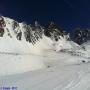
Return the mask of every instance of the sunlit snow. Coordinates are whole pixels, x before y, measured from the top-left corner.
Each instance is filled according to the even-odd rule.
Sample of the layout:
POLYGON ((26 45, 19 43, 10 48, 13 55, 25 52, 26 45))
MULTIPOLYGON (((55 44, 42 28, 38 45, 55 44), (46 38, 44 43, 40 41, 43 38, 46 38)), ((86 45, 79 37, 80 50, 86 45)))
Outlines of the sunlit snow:
MULTIPOLYGON (((52 40, 44 35, 43 34, 43 38, 38 41, 35 45, 33 45, 25 41, 23 35, 23 40, 19 41, 16 39, 14 34, 12 30, 12 24, 9 24, 13 21, 11 20, 13 19, 5 18, 7 25, 4 29, 9 28, 11 35, 12 33, 13 38, 8 37, 7 34, 7 30, 3 38, 1 36, 0 41, 0 87, 17 87, 17 90, 89 90, 90 88, 90 78, 89 80, 90 74, 90 51, 89 46, 90 48, 90 44, 89 42, 84 44, 81 46, 78 45, 72 41, 67 41, 65 37, 61 37, 59 41, 57 42, 52 40), (81 48, 84 46, 86 49, 81 48)), ((23 33, 23 28, 21 22, 20 25, 19 30, 21 27, 21 29, 23 33)))

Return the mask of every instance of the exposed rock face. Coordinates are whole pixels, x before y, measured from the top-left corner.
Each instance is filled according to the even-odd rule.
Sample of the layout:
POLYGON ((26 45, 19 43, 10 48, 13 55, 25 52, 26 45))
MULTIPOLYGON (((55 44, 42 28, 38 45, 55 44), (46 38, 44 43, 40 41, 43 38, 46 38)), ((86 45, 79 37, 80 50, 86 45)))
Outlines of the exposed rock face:
POLYGON ((57 41, 60 39, 60 36, 64 37, 62 36, 67 35, 67 33, 63 33, 65 32, 60 28, 53 22, 51 22, 48 26, 45 31, 45 35, 52 38, 53 40, 54 38, 56 42, 57 41))
POLYGON ((53 40, 58 41, 60 38, 68 35, 68 33, 67 33, 60 28, 53 22, 52 22, 47 26, 49 27, 44 27, 40 25, 36 20, 34 25, 29 24, 31 25, 29 25, 25 23, 19 23, 16 21, 12 19, 6 17, 0 16, 0 37, 3 37, 4 35, 9 37, 11 38, 15 38, 20 41, 24 39, 25 40, 28 42, 33 44, 33 45, 38 41, 44 37, 42 36, 46 36, 53 40))
POLYGON ((9 18, 8 18, 1 16, 0 17, 0 37, 3 37, 4 33, 7 33, 5 34, 11 38, 16 37, 18 41, 19 39, 21 42, 22 38, 22 35, 25 35, 23 37, 25 38, 27 42, 29 42, 33 44, 35 44, 37 40, 41 39, 43 34, 44 34, 44 30, 43 27, 38 24, 38 22, 35 22, 35 25, 31 26, 33 25, 28 25, 25 23, 19 23, 16 21, 9 18))
POLYGON ((4 32, 4 28, 6 25, 3 17, 1 15, 0 20, 0 37, 3 37, 4 32))
POLYGON ((90 38, 90 30, 88 29, 84 29, 76 28, 74 34, 74 39, 73 39, 76 43, 81 44, 89 40, 90 38))
MULTIPOLYGON (((12 19, 6 17, 0 16, 0 37, 3 37, 4 35, 4 34, 10 37, 10 38, 14 38, 13 37, 20 41, 24 39, 23 38, 28 42, 34 44, 38 41, 43 38, 43 34, 44 35, 52 39, 53 40, 57 41, 62 37, 66 37, 67 40, 70 40, 70 36, 69 33, 68 33, 61 28, 57 26, 54 22, 49 23, 47 27, 44 27, 40 25, 37 21, 35 21, 35 25, 31 25, 31 24, 29 25, 25 23, 19 23, 16 21, 12 19)), ((73 38, 72 40, 79 44, 81 44, 89 40, 90 40, 90 30, 88 29, 86 29, 76 28, 73 35, 72 34, 73 38)))

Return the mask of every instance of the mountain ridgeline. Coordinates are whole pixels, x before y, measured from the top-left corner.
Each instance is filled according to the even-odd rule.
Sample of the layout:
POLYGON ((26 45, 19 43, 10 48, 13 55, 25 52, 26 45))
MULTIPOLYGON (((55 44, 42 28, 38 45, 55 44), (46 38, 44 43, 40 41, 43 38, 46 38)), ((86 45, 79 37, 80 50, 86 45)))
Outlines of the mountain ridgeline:
POLYGON ((35 20, 35 25, 30 25, 32 24, 29 25, 23 22, 21 23, 19 23, 16 21, 2 16, 0 18, 0 37, 9 36, 11 38, 16 37, 18 41, 19 39, 20 41, 24 38, 27 42, 34 44, 38 41, 43 38, 43 34, 44 35, 52 39, 53 40, 58 41, 60 38, 60 36, 64 37, 65 34, 66 36, 66 32, 61 29, 55 24, 53 23, 55 22, 51 22, 48 26, 47 28, 42 26, 36 21, 35 20))
MULTIPOLYGON (((12 19, 6 17, 0 16, 0 37, 2 37, 7 36, 11 38, 15 38, 20 41, 24 39, 25 40, 28 42, 33 44, 33 45, 38 41, 43 38, 44 35, 52 39, 53 40, 57 41, 61 38, 59 37, 65 37, 66 35, 66 39, 69 40, 70 40, 70 37, 71 35, 58 26, 53 22, 51 22, 46 26, 48 27, 44 27, 40 25, 36 20, 34 25, 29 24, 31 25, 29 25, 23 22, 22 23, 18 23, 18 22, 12 19)), ((87 41, 87 39, 88 41, 90 37, 90 33, 89 29, 81 30, 83 29, 77 28, 76 28, 73 34, 73 36, 72 40, 79 44, 83 44, 82 43, 87 41)))

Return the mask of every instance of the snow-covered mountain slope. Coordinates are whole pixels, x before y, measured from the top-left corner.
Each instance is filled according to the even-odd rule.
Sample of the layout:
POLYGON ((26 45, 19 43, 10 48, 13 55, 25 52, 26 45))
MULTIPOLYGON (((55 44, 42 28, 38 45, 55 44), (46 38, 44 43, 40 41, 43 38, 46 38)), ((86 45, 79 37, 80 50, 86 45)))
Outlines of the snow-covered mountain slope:
POLYGON ((35 24, 34 26, 25 24, 26 23, 19 23, 16 21, 6 17, 0 17, 0 89, 2 90, 6 88, 17 90, 89 90, 90 88, 90 78, 89 80, 90 74, 90 49, 89 51, 90 44, 89 42, 82 45, 79 45, 72 41, 68 40, 69 39, 69 35, 67 33, 66 35, 64 34, 56 28, 55 24, 53 28, 53 24, 50 25, 49 29, 45 29, 45 28, 41 26, 36 23, 35 24))
POLYGON ((78 64, 84 62, 88 62, 89 60, 89 56, 86 51, 82 49, 83 48, 72 41, 69 41, 68 38, 69 38, 68 34, 66 35, 65 35, 56 28, 54 24, 54 27, 53 24, 50 25, 48 31, 37 23, 36 22, 34 26, 25 24, 26 23, 19 23, 16 21, 12 19, 5 17, 1 16, 0 19, 0 59, 0 75, 2 75, 26 72, 28 71, 35 70, 43 68, 45 68, 57 65, 59 61, 61 64, 62 65, 67 63, 69 64, 73 63, 74 64, 78 64), (64 56, 66 57, 63 57, 64 56), (71 58, 73 59, 70 59, 71 58))

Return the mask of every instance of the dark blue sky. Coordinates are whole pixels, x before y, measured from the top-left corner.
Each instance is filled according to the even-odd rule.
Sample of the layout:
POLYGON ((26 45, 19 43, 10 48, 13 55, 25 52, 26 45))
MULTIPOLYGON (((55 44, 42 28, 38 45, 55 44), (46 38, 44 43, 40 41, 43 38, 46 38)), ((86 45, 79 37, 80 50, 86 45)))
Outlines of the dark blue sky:
POLYGON ((36 20, 38 20, 40 23, 45 25, 46 24, 50 21, 54 21, 63 28, 67 30, 71 30, 76 27, 81 27, 88 28, 86 27, 90 28, 90 0, 21 0, 23 1, 19 0, 0 0, 0 11, 1 15, 9 17, 15 19, 19 21, 26 21, 28 23, 32 23, 36 20))

